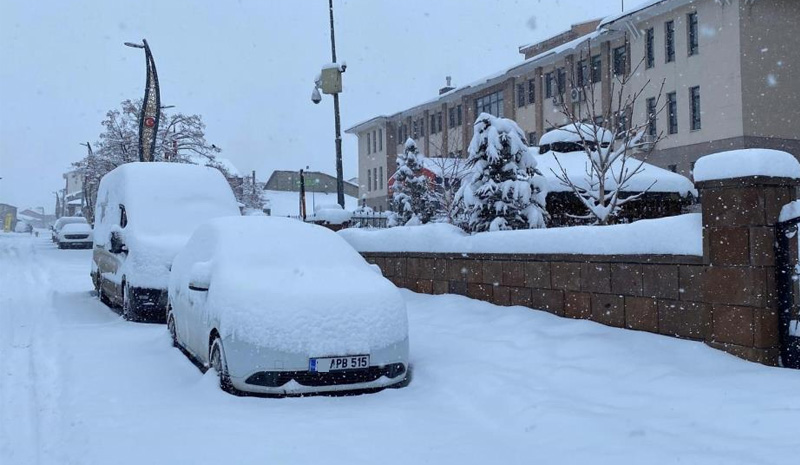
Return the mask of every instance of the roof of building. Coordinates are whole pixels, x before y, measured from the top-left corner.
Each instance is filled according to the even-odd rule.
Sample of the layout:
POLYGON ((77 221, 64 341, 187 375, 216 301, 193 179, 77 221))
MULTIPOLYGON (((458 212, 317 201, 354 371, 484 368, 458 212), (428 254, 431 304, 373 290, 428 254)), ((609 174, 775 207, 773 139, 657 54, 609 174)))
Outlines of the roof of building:
POLYGON ((617 14, 609 16, 600 21, 597 27, 598 30, 606 28, 618 21, 633 16, 637 16, 633 19, 637 21, 645 20, 648 17, 660 14, 668 10, 681 6, 685 4, 693 3, 697 0, 648 0, 646 2, 617 14), (647 17, 640 16, 647 10, 647 17))

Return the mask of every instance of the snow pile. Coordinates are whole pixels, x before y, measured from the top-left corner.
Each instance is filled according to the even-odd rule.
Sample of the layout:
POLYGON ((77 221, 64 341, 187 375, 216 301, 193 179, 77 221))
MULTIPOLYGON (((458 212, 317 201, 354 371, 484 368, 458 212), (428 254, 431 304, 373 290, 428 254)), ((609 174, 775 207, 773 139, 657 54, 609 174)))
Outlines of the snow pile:
POLYGON ((307 217, 307 221, 327 223, 333 225, 341 225, 351 220, 353 213, 345 210, 338 204, 325 204, 321 205, 317 205, 312 216, 307 217))
POLYGON ((779 219, 778 221, 781 222, 788 221, 800 217, 800 200, 795 200, 783 206, 780 212, 779 219))
POLYGON ((240 212, 231 188, 219 170, 213 168, 188 164, 152 162, 143 163, 137 162, 117 167, 102 178, 97 197, 94 241, 96 245, 109 246, 112 231, 119 231, 129 252, 116 276, 107 278, 120 282, 123 275, 132 286, 160 289, 166 288, 170 264, 175 254, 186 242, 196 227, 209 219, 222 216, 238 216, 240 212), (124 206, 127 223, 124 227, 121 223, 122 210, 120 206, 124 206))
POLYGON ((608 255, 643 254, 685 255, 702 256, 702 228, 701 215, 696 213, 671 217, 638 221, 628 224, 605 226, 583 226, 559 228, 488 232, 468 235, 459 228, 448 224, 432 224, 419 227, 401 227, 378 230, 346 229, 338 233, 360 252, 472 253, 567 254, 608 255))
POLYGON ((744 177, 761 176, 800 179, 800 164, 795 157, 787 152, 769 149, 754 148, 756 149, 745 149, 721 152, 701 157, 695 164, 694 173, 694 178, 696 182, 744 177))
MULTIPOLYGON (((300 192, 294 191, 264 190, 261 194, 266 209, 268 209, 270 216, 286 217, 289 216, 298 217, 300 214, 300 192)), ((305 203, 307 212, 315 211, 318 204, 320 205, 325 204, 329 205, 336 204, 338 195, 334 192, 330 193, 310 191, 306 189, 306 194, 305 203)), ((358 199, 349 195, 345 195, 345 210, 352 211, 358 208, 358 199)))
POLYGON ((375 273, 366 261, 339 236, 325 228, 286 218, 254 217, 215 219, 199 227, 183 251, 176 256, 170 280, 170 295, 188 287, 192 266, 199 261, 207 261, 210 267, 210 285, 204 307, 212 319, 219 321, 222 335, 279 351, 320 355, 368 353, 372 349, 385 347, 407 338, 407 319, 404 301, 392 283, 375 273))
MULTIPOLYGON (((589 161, 585 152, 556 153, 549 151, 544 154, 535 156, 539 169, 548 181, 549 192, 571 192, 570 188, 557 179, 556 173, 561 173, 559 162, 566 171, 569 180, 577 186, 584 189, 588 189, 587 172, 589 168, 589 161)), ((622 188, 621 192, 642 192, 649 188, 649 192, 676 193, 684 197, 690 194, 697 195, 694 185, 689 179, 681 175, 645 162, 640 166, 640 171, 629 179, 622 188)), ((631 170, 639 166, 640 161, 630 157, 626 162, 626 167, 631 170)), ((617 187, 614 177, 607 177, 606 182, 606 188, 614 191, 617 187)), ((618 174, 621 164, 621 158, 613 164, 613 172, 618 174)))

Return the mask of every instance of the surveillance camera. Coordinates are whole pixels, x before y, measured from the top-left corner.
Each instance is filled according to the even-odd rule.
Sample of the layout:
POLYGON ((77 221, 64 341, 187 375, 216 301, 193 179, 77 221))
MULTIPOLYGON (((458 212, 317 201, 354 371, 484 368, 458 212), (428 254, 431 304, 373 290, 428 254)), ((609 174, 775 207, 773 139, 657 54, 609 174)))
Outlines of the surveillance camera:
POLYGON ((321 101, 321 96, 319 92, 318 88, 315 87, 312 93, 311 98, 312 102, 315 104, 319 104, 321 101))

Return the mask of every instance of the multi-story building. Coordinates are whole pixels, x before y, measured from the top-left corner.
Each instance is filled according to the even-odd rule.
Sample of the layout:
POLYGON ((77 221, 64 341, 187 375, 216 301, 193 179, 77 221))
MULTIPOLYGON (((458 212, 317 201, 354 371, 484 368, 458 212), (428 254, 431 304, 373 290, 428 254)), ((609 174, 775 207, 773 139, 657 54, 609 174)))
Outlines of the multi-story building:
POLYGON ((650 163, 690 176, 695 160, 708 153, 739 148, 762 147, 785 150, 800 158, 800 132, 796 130, 800 104, 800 52, 793 26, 800 23, 800 2, 791 0, 655 0, 633 10, 601 20, 587 21, 542 42, 519 47, 525 61, 474 83, 453 89, 448 83, 436 98, 391 115, 374 117, 345 131, 358 137, 359 197, 378 210, 387 207, 387 181, 394 171, 396 156, 408 136, 415 139, 421 151, 431 157, 463 157, 472 135, 472 122, 481 111, 516 120, 533 145, 544 132, 569 122, 562 112, 563 108, 585 113, 595 103, 597 123, 606 125, 648 122, 649 133, 663 136, 647 159, 650 163), (625 81, 624 103, 632 93, 642 91, 634 105, 618 110, 620 83, 625 81))

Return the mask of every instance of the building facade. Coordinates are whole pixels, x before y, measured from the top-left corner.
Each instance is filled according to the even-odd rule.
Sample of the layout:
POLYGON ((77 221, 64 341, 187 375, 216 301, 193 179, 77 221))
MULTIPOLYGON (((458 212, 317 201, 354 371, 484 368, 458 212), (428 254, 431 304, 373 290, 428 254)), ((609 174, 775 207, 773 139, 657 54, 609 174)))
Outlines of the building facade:
POLYGON ((785 150, 800 158, 800 138, 796 129, 800 91, 800 53, 793 26, 800 23, 800 2, 793 0, 662 0, 601 20, 586 21, 542 42, 519 47, 525 61, 477 82, 456 88, 445 86, 434 99, 391 115, 374 117, 345 131, 358 137, 359 195, 371 208, 386 209, 388 197, 387 180, 395 171, 395 159, 407 138, 414 138, 423 154, 433 157, 465 157, 473 122, 481 111, 515 120, 526 133, 531 144, 536 145, 541 134, 570 121, 562 112, 565 107, 586 120, 590 112, 598 124, 604 125, 648 122, 648 133, 663 136, 648 157, 648 162, 690 177, 695 160, 708 153, 741 148, 761 147, 785 150), (641 92, 633 105, 626 105, 629 96, 641 92))

